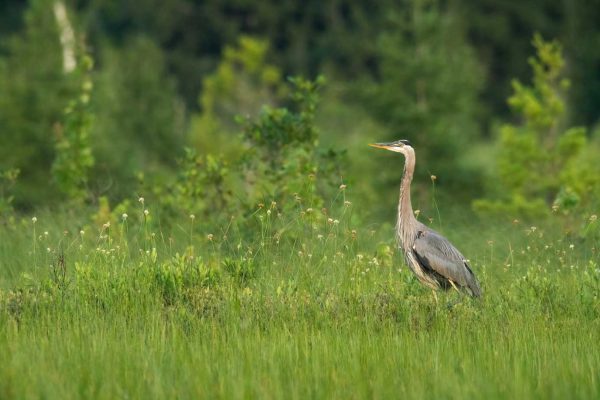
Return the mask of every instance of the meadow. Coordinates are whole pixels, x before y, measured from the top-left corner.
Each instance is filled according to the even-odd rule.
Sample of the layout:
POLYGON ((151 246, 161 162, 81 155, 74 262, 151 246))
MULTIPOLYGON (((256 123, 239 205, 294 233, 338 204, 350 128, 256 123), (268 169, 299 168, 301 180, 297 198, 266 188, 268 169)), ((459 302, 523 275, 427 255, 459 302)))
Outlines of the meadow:
POLYGON ((121 5, 114 1, 12 0, 0 5, 0 399, 425 399, 600 399, 600 163, 600 92, 598 26, 594 7, 581 1, 538 2, 416 1, 334 1, 326 6, 316 1, 263 2, 167 0, 121 5), (435 294, 420 284, 406 266, 393 238, 402 161, 398 154, 370 150, 367 143, 409 139, 418 155, 411 197, 418 219, 444 234, 468 258, 484 292, 479 300, 452 291, 435 294))
MULTIPOLYGON (((275 202, 259 205, 249 217, 218 226, 204 224, 200 217, 185 215, 167 225, 155 213, 149 198, 119 215, 119 220, 98 225, 74 211, 44 212, 33 217, 14 217, 0 228, 0 261, 4 272, 0 278, 0 398, 543 398, 598 398, 600 394, 600 273, 596 241, 563 233, 552 219, 537 227, 517 221, 488 224, 475 216, 455 218, 448 212, 440 229, 468 255, 485 293, 480 301, 451 292, 440 294, 438 302, 408 271, 393 241, 393 224, 380 221, 354 226, 357 213, 343 186, 328 207, 318 211, 296 199, 295 207, 284 210, 275 202)), ((586 231, 596 230, 596 216, 585 219, 586 231)))

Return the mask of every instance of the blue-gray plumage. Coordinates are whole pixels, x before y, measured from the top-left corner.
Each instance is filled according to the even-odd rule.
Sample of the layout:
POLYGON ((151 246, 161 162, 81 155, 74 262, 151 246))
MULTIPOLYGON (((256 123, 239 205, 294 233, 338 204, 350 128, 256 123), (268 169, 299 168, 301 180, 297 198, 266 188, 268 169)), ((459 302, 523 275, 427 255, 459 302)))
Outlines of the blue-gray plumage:
POLYGON ((398 220, 396 228, 396 235, 399 245, 403 251, 407 264, 420 282, 433 289, 445 289, 453 288, 465 290, 475 297, 481 297, 481 290, 479 284, 466 259, 448 240, 435 231, 415 219, 411 203, 410 190, 415 164, 415 151, 407 140, 401 140, 390 143, 377 143, 370 146, 401 153, 405 156, 405 164, 400 191, 400 199, 398 207, 398 220))

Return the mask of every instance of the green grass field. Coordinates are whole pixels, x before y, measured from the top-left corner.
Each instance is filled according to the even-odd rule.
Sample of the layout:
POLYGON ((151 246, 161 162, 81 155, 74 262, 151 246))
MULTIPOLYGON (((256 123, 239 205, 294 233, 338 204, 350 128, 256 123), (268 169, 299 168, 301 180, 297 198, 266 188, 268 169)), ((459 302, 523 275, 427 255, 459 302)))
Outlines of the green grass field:
POLYGON ((262 207, 246 220, 210 229, 198 217, 167 226, 139 212, 101 227, 67 213, 38 215, 34 224, 29 217, 13 219, 0 228, 0 398, 301 398, 600 398, 600 273, 596 243, 592 239, 571 238, 552 229, 521 224, 485 224, 472 217, 461 225, 446 223, 441 230, 469 256, 483 287, 484 297, 478 302, 451 292, 438 295, 439 302, 410 275, 393 243, 393 228, 388 224, 355 227, 352 205, 347 202, 329 215, 302 207, 295 212, 282 215, 276 205, 262 207))

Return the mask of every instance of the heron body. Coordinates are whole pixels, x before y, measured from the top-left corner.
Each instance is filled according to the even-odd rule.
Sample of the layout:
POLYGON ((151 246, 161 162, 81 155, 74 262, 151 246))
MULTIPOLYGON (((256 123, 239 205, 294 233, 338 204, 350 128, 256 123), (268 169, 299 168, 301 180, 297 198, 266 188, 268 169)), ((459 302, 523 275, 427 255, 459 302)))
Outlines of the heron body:
POLYGON ((447 239, 437 232, 421 223, 415 218, 411 203, 410 188, 413 177, 416 159, 414 150, 408 141, 403 140, 393 142, 372 144, 371 146, 385 149, 403 154, 405 158, 404 173, 401 181, 396 230, 396 236, 399 246, 402 250, 407 264, 420 282, 434 290, 455 288, 466 291, 473 297, 481 297, 481 290, 479 284, 466 259, 447 239))

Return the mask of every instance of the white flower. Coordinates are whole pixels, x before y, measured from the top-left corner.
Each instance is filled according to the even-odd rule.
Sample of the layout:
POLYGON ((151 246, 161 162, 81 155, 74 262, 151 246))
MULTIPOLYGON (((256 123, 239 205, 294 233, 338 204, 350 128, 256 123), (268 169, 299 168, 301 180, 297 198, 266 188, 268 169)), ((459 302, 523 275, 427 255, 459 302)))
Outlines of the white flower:
POLYGON ((149 215, 149 210, 147 209, 144 210, 144 215, 147 216, 149 215))
POLYGON ((127 213, 123 213, 122 215, 122 219, 125 221, 128 217, 127 213))
POLYGON ((35 217, 31 217, 33 218, 31 219, 34 224, 37 222, 37 217, 33 216, 35 217))
POLYGON ((144 204, 144 197, 141 197, 137 200, 142 204, 144 204))

